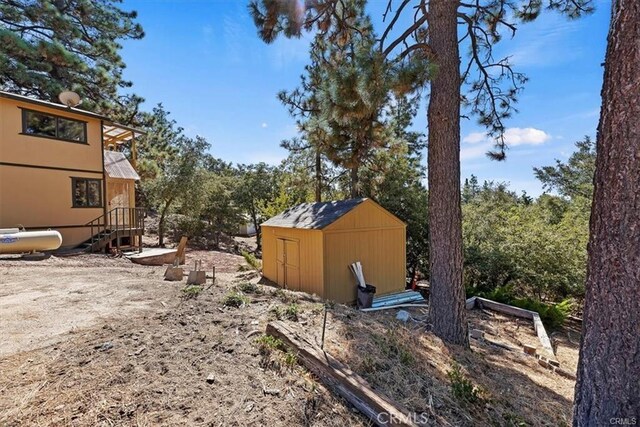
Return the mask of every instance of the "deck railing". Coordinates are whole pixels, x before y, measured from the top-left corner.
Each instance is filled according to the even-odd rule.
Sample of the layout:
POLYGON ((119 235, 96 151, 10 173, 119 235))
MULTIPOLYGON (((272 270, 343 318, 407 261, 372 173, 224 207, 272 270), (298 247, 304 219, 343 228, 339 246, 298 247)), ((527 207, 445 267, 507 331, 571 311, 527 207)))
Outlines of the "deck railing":
POLYGON ((93 251, 94 245, 104 239, 108 239, 110 241, 115 239, 117 249, 120 250, 120 237, 125 236, 133 237, 137 235, 138 239, 137 245, 140 252, 142 249, 142 236, 144 232, 144 220, 145 212, 144 208, 138 208, 116 207, 104 214, 86 224, 90 228, 91 236, 91 250, 93 251))

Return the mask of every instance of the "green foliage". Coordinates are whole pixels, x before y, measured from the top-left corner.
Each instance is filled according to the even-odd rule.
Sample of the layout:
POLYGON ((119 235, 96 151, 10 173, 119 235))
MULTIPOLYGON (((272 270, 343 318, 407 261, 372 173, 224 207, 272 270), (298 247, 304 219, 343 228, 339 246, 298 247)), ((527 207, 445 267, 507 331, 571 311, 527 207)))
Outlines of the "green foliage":
POLYGON ((237 284, 237 289, 241 292, 246 293, 244 294, 253 293, 261 293, 260 289, 256 284, 249 282, 244 282, 238 285, 237 284))
POLYGON ((222 305, 226 307, 240 308, 244 305, 249 303, 249 299, 244 295, 238 292, 231 292, 226 294, 222 301, 222 305))
MULTIPOLYGON (((561 327, 574 306, 572 299, 565 299, 558 303, 546 303, 530 298, 518 298, 512 285, 499 286, 489 292, 480 292, 474 295, 480 296, 495 301, 532 311, 538 312, 543 323, 548 330, 554 330, 561 327)), ((468 293, 469 297, 475 294, 468 293)))
POLYGON ((274 316, 278 320, 285 320, 298 321, 298 316, 300 313, 300 308, 296 303, 291 303, 284 307, 278 306, 274 306, 270 311, 274 316))
POLYGON ((274 291, 274 295, 278 298, 283 302, 288 304, 293 303, 296 301, 296 297, 292 294, 291 293, 284 290, 285 289, 278 288, 278 289, 274 291))
POLYGON ((482 187, 469 183, 463 190, 463 198, 467 199, 463 206, 463 236, 465 261, 464 282, 469 293, 487 293, 498 287, 510 285, 518 296, 544 300, 560 300, 570 296, 581 296, 584 288, 589 213, 587 204, 579 200, 571 202, 555 196, 545 195, 534 201, 525 199, 508 190, 504 184, 485 183, 482 187))
POLYGON ((255 341, 258 345, 261 354, 269 354, 275 350, 285 350, 284 344, 281 339, 268 335, 264 334, 259 337, 255 341))
POLYGON ((415 358, 413 354, 403 341, 395 331, 389 331, 383 335, 373 334, 373 339, 383 356, 392 363, 399 363, 406 366, 412 366, 415 362, 415 358))
POLYGON ((556 191, 562 196, 570 198, 575 198, 580 197, 588 199, 592 198, 593 188, 593 178, 595 171, 595 143, 589 136, 585 136, 584 139, 575 143, 577 150, 571 155, 566 163, 556 159, 556 165, 538 168, 534 168, 535 175, 542 183, 545 189, 551 191, 556 191))
POLYGON ((502 415, 504 422, 504 427, 527 427, 528 425, 525 419, 521 416, 510 412, 507 412, 502 415))
POLYGON ((468 379, 462 371, 460 365, 454 362, 451 370, 446 373, 451 383, 451 389, 453 396, 461 402, 473 404, 478 402, 480 399, 479 389, 468 379))
POLYGON ((287 350, 284 354, 282 360, 283 360, 283 364, 292 370, 296 365, 298 361, 297 355, 289 350, 287 350))
POLYGON ((134 96, 119 97, 118 90, 130 87, 131 83, 123 79, 122 73, 125 66, 120 54, 122 40, 143 38, 143 29, 136 21, 137 13, 125 11, 118 7, 121 1, 107 0, 78 0, 56 1, 22 0, 5 2, 0 6, 0 89, 34 96, 40 99, 57 102, 57 95, 64 90, 73 90, 79 93, 83 99, 83 108, 101 112, 109 112, 131 101, 137 106, 142 99, 134 96))
POLYGON ((262 265, 261 261, 256 258, 254 254, 245 251, 241 251, 241 254, 247 263, 254 269, 258 271, 260 271, 262 267, 262 265))
POLYGON ((267 219, 262 215, 261 208, 273 198, 277 192, 280 172, 278 168, 270 166, 265 163, 259 163, 254 165, 239 165, 237 173, 239 181, 234 193, 233 198, 235 205, 245 213, 255 227, 258 233, 256 237, 257 243, 257 249, 261 250, 260 227, 260 223, 267 219))
POLYGON ((184 293, 185 298, 189 299, 191 298, 195 298, 203 291, 203 287, 198 285, 189 285, 182 289, 183 295, 184 293))

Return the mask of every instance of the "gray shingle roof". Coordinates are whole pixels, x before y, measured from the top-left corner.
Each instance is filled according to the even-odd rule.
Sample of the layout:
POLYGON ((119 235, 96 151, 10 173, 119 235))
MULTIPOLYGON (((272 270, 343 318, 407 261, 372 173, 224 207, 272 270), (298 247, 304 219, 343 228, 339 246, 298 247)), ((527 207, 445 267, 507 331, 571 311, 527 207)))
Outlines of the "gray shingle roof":
POLYGON ((141 180, 139 176, 127 159, 123 153, 114 151, 104 151, 104 160, 105 170, 110 178, 141 180))
POLYGON ((291 228, 312 229, 321 229, 329 225, 353 209, 367 199, 365 198, 354 199, 339 201, 312 203, 306 203, 290 208, 266 221, 262 225, 267 226, 291 228))

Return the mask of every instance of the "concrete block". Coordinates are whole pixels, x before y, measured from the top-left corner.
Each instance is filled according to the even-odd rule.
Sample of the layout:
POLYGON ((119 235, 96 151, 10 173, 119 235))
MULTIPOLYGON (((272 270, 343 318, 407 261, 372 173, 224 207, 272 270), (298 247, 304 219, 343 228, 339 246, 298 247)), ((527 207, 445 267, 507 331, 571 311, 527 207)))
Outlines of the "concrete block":
POLYGON ((526 345, 526 344, 522 347, 524 348, 524 352, 529 355, 535 355, 536 353, 536 347, 530 345, 526 345))

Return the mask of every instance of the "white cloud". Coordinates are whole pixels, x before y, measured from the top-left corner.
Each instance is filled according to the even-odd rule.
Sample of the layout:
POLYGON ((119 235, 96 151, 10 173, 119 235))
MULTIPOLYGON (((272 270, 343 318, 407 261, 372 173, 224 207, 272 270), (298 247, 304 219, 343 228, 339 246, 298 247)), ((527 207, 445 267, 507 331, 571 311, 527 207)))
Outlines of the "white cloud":
MULTIPOLYGON (((524 128, 513 127, 505 130, 504 137, 506 144, 511 147, 527 145, 540 145, 552 139, 551 135, 542 130, 530 127, 524 128)), ((467 160, 483 156, 495 146, 495 139, 482 132, 473 132, 462 138, 462 142, 469 145, 461 148, 460 156, 461 160, 467 160)))
POLYGON ((539 129, 528 127, 530 128, 519 128, 515 127, 506 129, 504 136, 506 143, 511 146, 526 145, 537 145, 542 144, 551 139, 551 135, 539 129))
POLYGON ((264 121, 261 125, 262 128, 267 128, 268 126, 269 125, 265 122, 264 121))
POLYGON ((485 155, 489 151, 493 148, 494 143, 490 142, 485 142, 480 144, 475 144, 469 147, 463 147, 460 152, 460 159, 463 161, 481 157, 485 155))
POLYGON ((466 143, 475 144, 480 142, 487 141, 488 138, 485 132, 473 132, 463 138, 461 142, 466 143))

